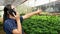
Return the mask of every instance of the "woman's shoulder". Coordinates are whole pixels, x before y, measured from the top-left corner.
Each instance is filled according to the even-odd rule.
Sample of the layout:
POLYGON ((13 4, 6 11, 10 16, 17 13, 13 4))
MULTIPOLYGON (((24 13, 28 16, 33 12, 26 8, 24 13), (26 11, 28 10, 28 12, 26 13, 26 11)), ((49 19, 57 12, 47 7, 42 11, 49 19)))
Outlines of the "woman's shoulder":
POLYGON ((4 23, 10 23, 11 21, 11 23, 15 21, 12 19, 7 19, 7 21, 6 19, 4 23))

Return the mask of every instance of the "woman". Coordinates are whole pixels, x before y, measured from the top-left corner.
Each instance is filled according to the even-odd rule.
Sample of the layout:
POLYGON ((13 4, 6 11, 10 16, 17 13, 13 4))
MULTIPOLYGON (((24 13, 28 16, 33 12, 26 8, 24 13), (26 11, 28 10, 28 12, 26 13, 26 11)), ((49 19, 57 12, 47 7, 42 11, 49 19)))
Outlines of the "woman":
POLYGON ((24 30, 22 28, 21 24, 23 20, 28 18, 33 15, 38 14, 42 11, 40 10, 38 10, 34 12, 30 13, 27 14, 23 16, 19 16, 19 14, 16 10, 14 6, 10 4, 9 4, 5 6, 4 9, 4 16, 3 14, 4 18, 3 16, 4 26, 3 27, 5 32, 7 33, 5 34, 24 34, 24 30), (10 13, 12 12, 15 11, 16 13, 17 14, 12 13, 14 14, 10 13))

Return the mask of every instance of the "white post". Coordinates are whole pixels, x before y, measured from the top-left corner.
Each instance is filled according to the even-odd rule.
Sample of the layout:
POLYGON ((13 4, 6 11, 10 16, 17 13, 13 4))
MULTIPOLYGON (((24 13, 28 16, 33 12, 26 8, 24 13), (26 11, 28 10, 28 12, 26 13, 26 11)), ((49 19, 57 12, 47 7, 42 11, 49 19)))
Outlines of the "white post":
POLYGON ((3 18, 3 15, 4 11, 3 13, 4 6, 0 6, 0 17, 3 18))

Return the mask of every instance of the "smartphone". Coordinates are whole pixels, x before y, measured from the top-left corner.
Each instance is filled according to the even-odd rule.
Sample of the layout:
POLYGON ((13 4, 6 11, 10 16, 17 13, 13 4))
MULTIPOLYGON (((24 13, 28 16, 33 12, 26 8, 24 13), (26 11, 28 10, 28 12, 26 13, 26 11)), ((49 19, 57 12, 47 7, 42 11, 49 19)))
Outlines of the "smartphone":
POLYGON ((8 11, 10 15, 14 16, 15 13, 16 16, 16 12, 12 9, 11 9, 8 11))

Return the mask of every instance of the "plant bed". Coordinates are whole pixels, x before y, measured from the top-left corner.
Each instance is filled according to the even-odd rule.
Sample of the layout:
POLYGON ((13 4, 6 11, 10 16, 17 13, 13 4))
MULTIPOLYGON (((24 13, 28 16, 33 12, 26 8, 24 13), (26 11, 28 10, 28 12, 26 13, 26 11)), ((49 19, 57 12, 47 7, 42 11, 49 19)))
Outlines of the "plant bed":
POLYGON ((44 16, 40 15, 42 16, 36 15, 34 16, 31 17, 31 18, 24 20, 24 22, 22 24, 24 31, 25 29, 26 34, 58 34, 60 31, 60 16, 49 16, 45 15, 47 16, 44 16))

